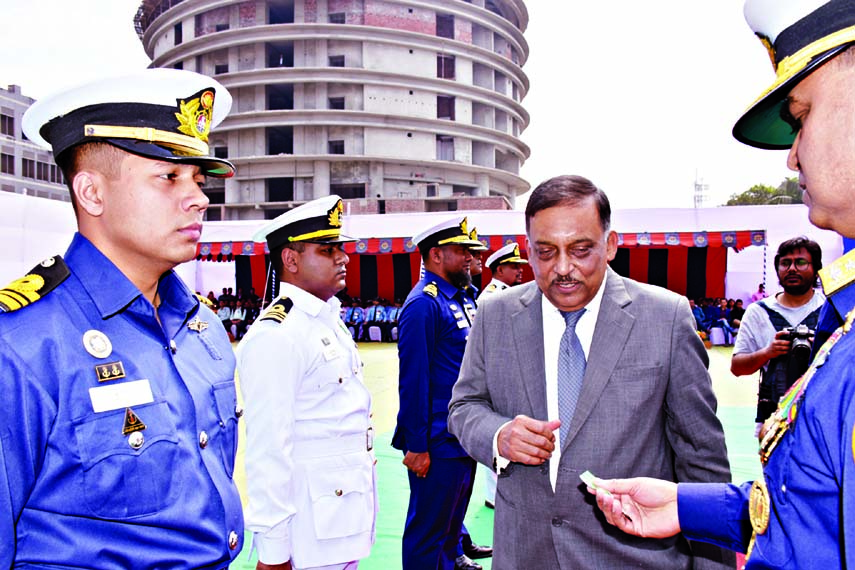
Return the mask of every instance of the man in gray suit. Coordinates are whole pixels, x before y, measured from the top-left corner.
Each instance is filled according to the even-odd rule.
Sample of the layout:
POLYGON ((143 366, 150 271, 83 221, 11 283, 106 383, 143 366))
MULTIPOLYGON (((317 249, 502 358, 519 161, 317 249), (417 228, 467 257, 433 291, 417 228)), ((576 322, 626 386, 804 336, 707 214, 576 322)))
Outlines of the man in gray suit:
POLYGON ((734 568, 733 554, 679 537, 664 540, 642 539, 623 534, 608 524, 578 477, 587 469, 604 478, 643 475, 677 481, 730 481, 730 475, 722 427, 715 414, 716 402, 707 370, 708 356, 696 333, 693 316, 684 297, 621 277, 607 267, 617 250, 617 235, 610 231, 610 207, 607 196, 586 178, 560 175, 543 183, 533 191, 525 212, 529 260, 537 281, 510 289, 503 294, 484 299, 468 341, 460 374, 450 401, 449 429, 473 458, 499 471, 494 530, 494 570, 525 568, 734 568))

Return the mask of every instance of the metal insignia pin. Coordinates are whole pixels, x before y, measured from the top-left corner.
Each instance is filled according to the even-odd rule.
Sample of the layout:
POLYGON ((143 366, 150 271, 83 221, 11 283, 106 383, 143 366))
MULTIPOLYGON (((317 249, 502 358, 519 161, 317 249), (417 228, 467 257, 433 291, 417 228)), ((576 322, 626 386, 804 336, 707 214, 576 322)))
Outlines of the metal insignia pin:
POLYGON ((97 358, 107 358, 112 352, 112 344, 108 337, 100 331, 92 329, 87 331, 83 335, 83 341, 84 347, 89 354, 97 358))
POLYGON ((200 333, 208 328, 208 323, 200 320, 198 316, 191 320, 188 324, 188 328, 193 331, 200 333))

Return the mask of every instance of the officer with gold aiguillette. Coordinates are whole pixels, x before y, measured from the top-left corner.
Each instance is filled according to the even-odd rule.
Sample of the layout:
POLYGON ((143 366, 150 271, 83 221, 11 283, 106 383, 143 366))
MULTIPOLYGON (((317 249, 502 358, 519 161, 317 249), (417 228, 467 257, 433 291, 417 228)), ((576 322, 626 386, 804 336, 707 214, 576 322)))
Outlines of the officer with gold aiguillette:
POLYGON ((243 546, 243 522, 240 498, 233 480, 238 418, 232 350, 222 326, 207 327, 217 319, 171 269, 195 256, 208 199, 200 188, 207 176, 230 177, 235 167, 208 153, 208 132, 226 117, 232 101, 226 89, 210 78, 187 71, 155 69, 84 85, 37 101, 23 117, 24 132, 36 145, 51 146, 68 185, 79 229, 65 255, 44 260, 25 277, 0 290, 0 368, 4 371, 0 412, 0 567, 129 569, 227 568, 243 546))
MULTIPOLYGON (((603 481, 594 479, 588 490, 597 494, 597 503, 609 522, 632 535, 663 537, 682 532, 687 538, 710 542, 746 553, 746 568, 831 569, 855 567, 855 365, 855 332, 851 331, 855 314, 855 251, 819 271, 828 304, 837 315, 846 315, 842 324, 821 344, 808 371, 785 394, 761 431, 760 457, 764 472, 758 480, 740 486, 725 484, 677 484, 646 478, 603 481)), ((797 172, 811 223, 850 238, 855 237, 855 80, 855 0, 748 0, 745 4, 745 18, 769 50, 777 72, 776 80, 737 122, 732 132, 739 141, 758 148, 789 149, 788 166, 797 172)))
POLYGON ((420 251, 425 268, 424 275, 409 294, 399 316, 399 411, 392 445, 404 453, 404 464, 408 470, 410 499, 403 537, 402 554, 403 570, 452 570, 457 563, 460 531, 471 494, 476 465, 447 427, 448 407, 452 388, 457 378, 475 310, 474 302, 466 292, 471 282, 470 265, 472 258, 471 248, 483 246, 470 236, 466 217, 456 217, 443 221, 412 238, 420 251))

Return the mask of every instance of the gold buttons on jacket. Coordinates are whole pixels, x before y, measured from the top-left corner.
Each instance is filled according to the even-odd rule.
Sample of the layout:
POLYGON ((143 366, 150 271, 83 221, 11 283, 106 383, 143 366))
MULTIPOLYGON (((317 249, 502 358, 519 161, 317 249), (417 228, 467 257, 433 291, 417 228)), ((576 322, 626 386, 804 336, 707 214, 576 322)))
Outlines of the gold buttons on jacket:
POLYGON ((244 409, 239 405, 237 405, 235 409, 235 417, 237 418, 241 418, 244 414, 244 409))
POLYGON ((339 497, 343 495, 343 493, 342 489, 336 489, 335 491, 335 495, 339 497))
POLYGON ((204 449, 207 447, 208 441, 208 435, 205 431, 201 431, 199 437, 199 442, 200 448, 204 449))

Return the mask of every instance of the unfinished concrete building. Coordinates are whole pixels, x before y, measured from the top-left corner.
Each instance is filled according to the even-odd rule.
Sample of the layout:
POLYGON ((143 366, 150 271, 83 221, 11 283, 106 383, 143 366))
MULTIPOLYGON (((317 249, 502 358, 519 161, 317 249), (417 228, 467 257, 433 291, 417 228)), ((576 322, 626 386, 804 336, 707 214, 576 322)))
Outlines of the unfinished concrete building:
POLYGON ((233 93, 234 108, 209 142, 215 153, 236 163, 238 173, 232 180, 209 180, 209 219, 269 219, 300 203, 333 192, 347 199, 353 213, 509 208, 530 185, 518 175, 530 149, 518 138, 530 119, 521 103, 529 87, 522 67, 529 53, 523 34, 529 19, 524 0, 143 0, 136 17, 137 30, 154 67, 177 67, 213 76, 233 93))

